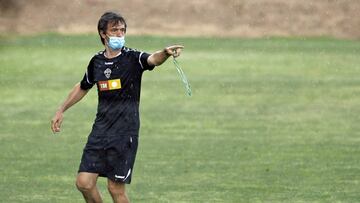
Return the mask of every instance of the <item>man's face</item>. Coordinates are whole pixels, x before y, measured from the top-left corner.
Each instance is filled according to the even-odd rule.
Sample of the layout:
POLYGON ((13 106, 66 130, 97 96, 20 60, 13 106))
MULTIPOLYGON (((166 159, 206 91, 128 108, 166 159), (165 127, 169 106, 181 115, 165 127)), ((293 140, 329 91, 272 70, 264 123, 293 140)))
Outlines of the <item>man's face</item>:
POLYGON ((126 31, 125 25, 120 22, 113 23, 109 22, 107 26, 106 35, 110 37, 110 36, 113 37, 121 37, 125 35, 126 31))

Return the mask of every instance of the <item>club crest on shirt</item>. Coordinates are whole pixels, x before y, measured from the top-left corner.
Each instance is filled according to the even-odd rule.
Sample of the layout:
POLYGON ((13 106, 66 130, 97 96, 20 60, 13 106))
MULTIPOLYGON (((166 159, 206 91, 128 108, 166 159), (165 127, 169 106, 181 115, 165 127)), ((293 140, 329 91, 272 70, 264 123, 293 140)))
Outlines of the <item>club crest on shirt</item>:
POLYGON ((108 68, 104 71, 104 76, 105 74, 106 78, 110 78, 111 74, 111 70, 112 69, 108 68))

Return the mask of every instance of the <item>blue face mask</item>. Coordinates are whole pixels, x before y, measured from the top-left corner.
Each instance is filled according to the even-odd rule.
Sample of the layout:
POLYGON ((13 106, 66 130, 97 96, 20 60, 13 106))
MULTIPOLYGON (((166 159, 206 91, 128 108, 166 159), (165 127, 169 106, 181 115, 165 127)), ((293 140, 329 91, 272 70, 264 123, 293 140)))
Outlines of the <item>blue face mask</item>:
POLYGON ((124 36, 122 37, 109 37, 108 44, 109 47, 113 50, 117 50, 121 49, 124 45, 125 44, 125 40, 124 36))

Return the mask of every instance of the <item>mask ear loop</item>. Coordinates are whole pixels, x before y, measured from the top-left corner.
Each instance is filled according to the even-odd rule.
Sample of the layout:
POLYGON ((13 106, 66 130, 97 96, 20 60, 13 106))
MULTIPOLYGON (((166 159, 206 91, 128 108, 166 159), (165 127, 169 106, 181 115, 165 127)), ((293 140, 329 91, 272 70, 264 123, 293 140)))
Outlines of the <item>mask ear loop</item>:
POLYGON ((179 73, 181 79, 184 84, 187 95, 190 96, 192 95, 192 93, 190 85, 185 74, 179 65, 179 64, 173 55, 173 62, 176 68, 178 73, 179 73))

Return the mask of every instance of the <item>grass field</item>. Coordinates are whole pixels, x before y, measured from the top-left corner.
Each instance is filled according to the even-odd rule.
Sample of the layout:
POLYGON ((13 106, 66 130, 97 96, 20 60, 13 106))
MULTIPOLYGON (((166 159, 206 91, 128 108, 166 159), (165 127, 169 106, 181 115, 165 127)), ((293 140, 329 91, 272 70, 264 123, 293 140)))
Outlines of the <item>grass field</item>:
MULTIPOLYGON (((166 38, 145 36, 127 38, 128 46, 151 52, 173 43, 185 44, 185 49, 179 61, 193 88, 193 97, 187 97, 174 65, 169 61, 153 71, 144 73, 141 98, 141 125, 140 142, 133 180, 127 190, 132 202, 331 202, 360 202, 360 106, 360 41, 351 41, 322 38, 217 39, 205 38, 166 38)), ((60 202, 64 203, 83 202, 81 194, 77 191, 74 182, 83 148, 96 113, 97 97, 95 88, 78 104, 66 112, 62 132, 55 135, 50 132, 50 121, 56 109, 63 101, 74 84, 81 79, 90 58, 102 47, 96 35, 69 36, 47 34, 30 37, 0 38, 0 202, 60 202)), ((111 202, 103 179, 99 179, 99 186, 105 202, 111 202)))

